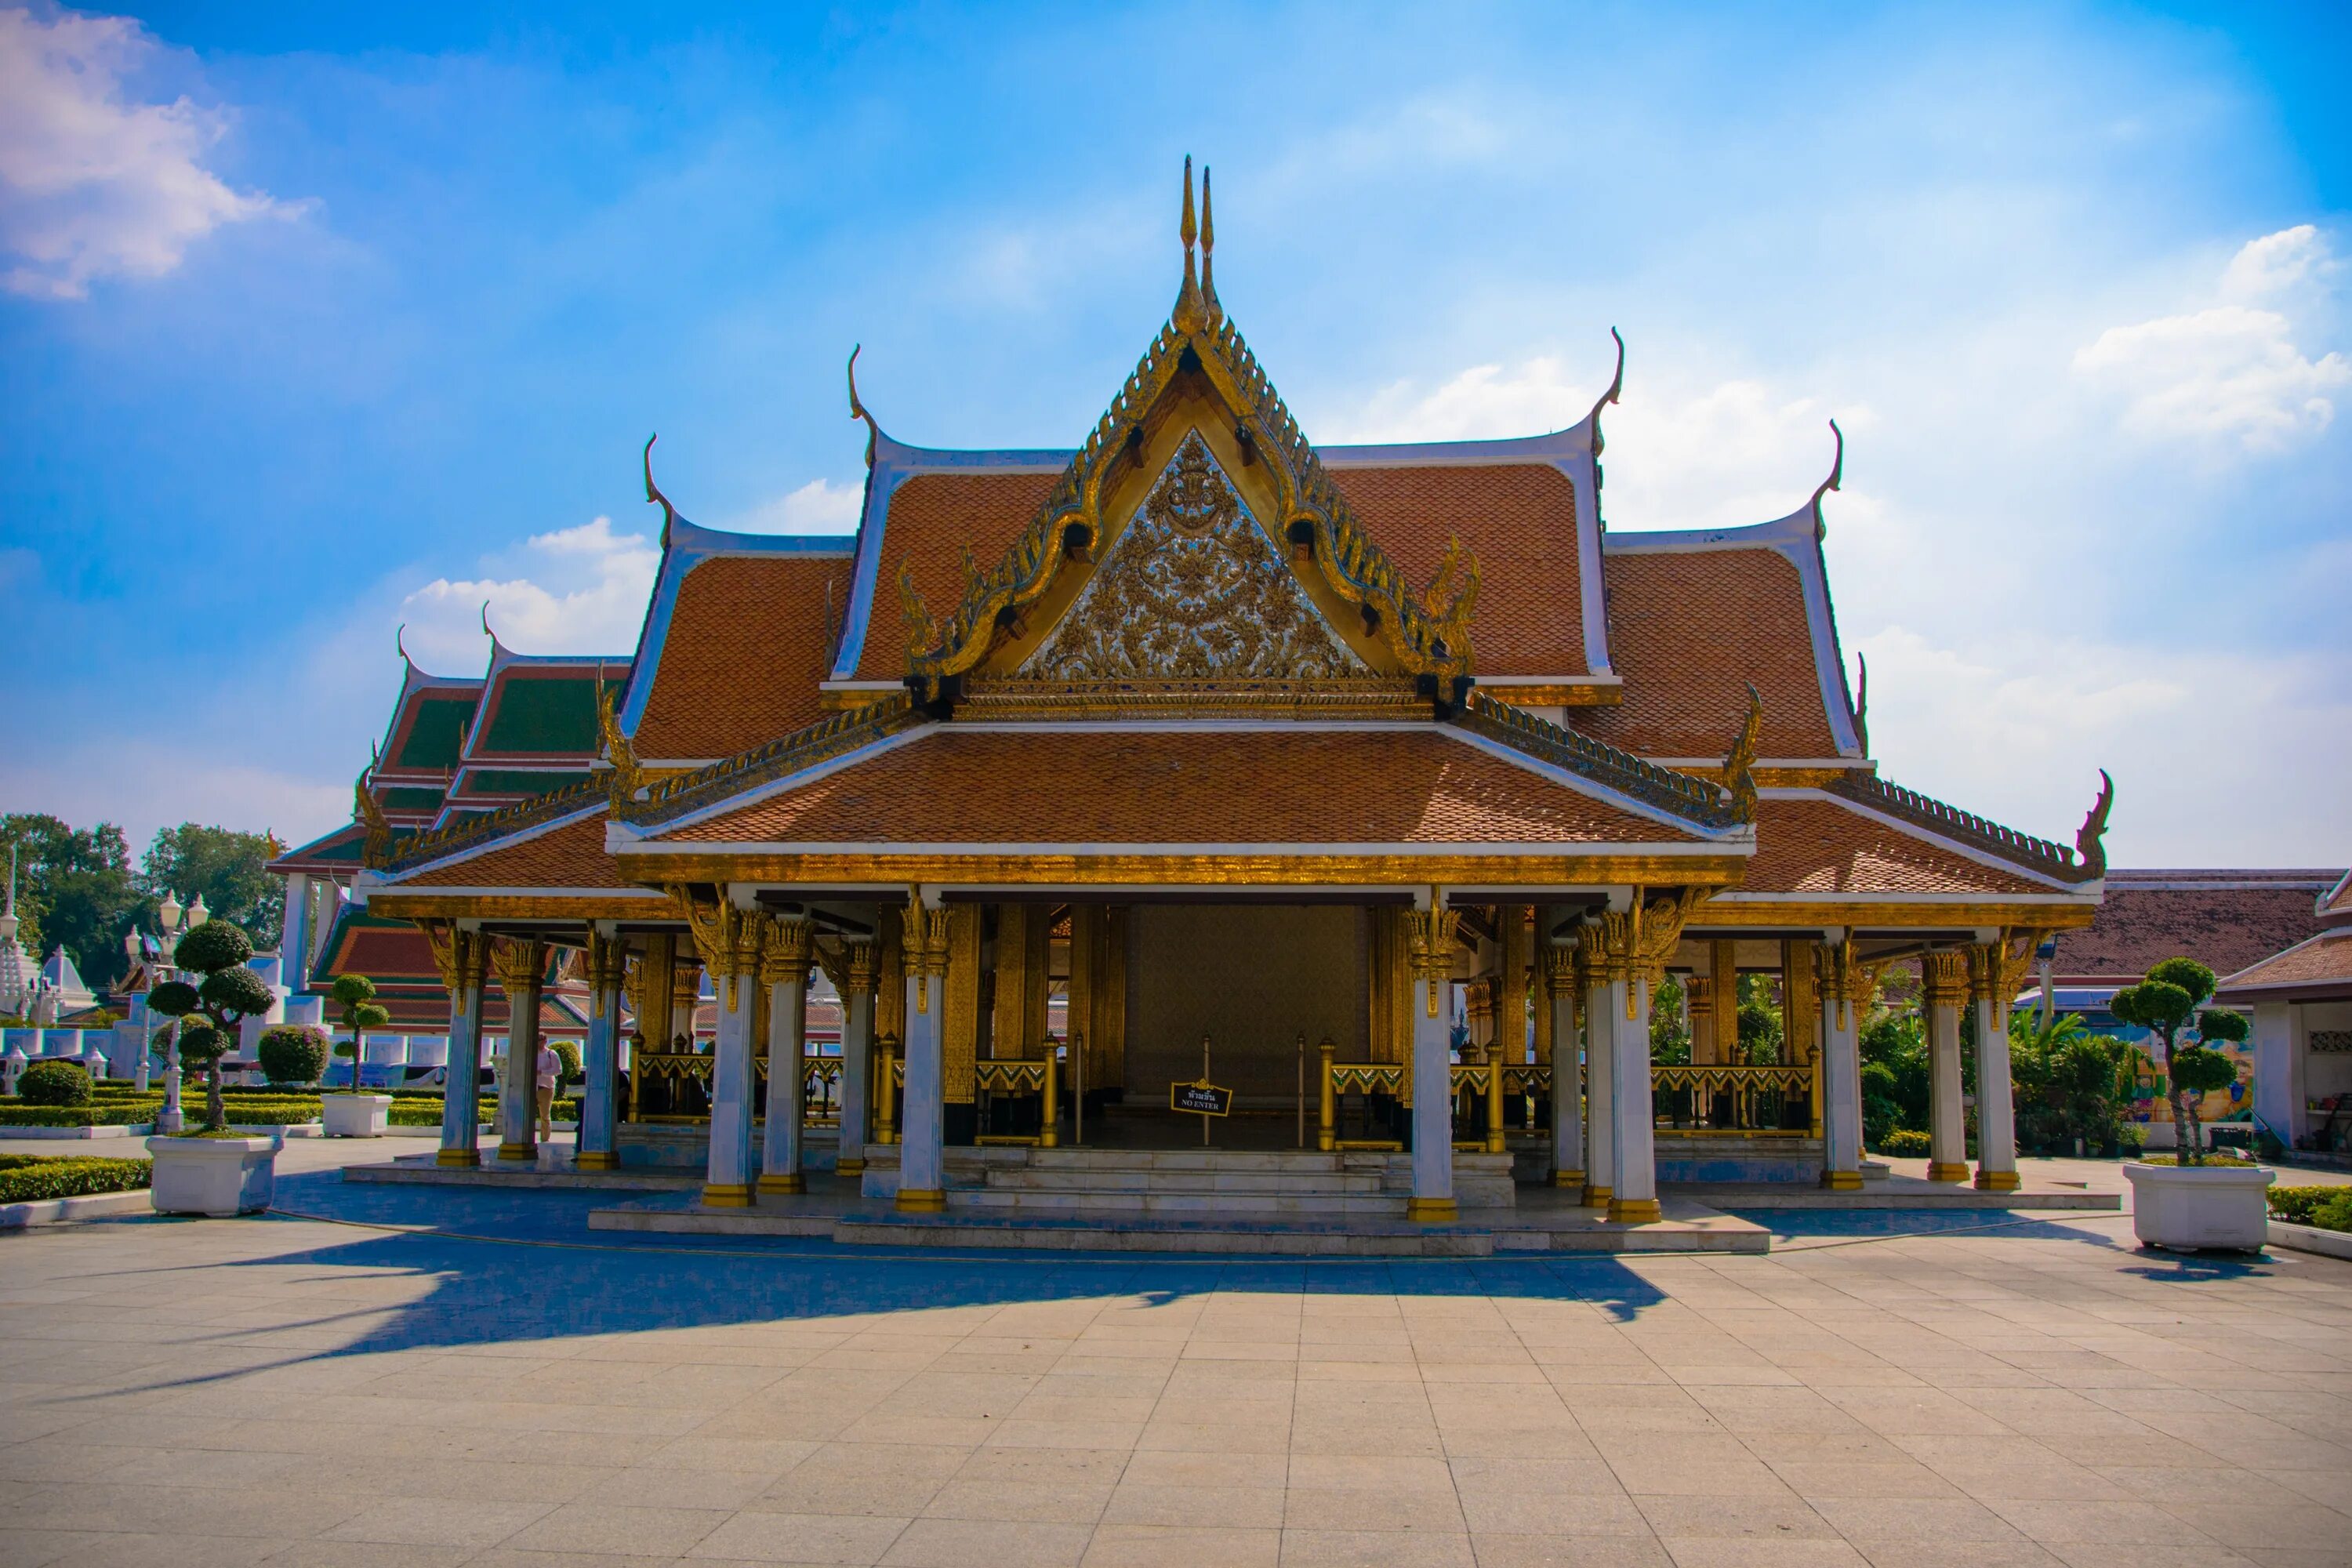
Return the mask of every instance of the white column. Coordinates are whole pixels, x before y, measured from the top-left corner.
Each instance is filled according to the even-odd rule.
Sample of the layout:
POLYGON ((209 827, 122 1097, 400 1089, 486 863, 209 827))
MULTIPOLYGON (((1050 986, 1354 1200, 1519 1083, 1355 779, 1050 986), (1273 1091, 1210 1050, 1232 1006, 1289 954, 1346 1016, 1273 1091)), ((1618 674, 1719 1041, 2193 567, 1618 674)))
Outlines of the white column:
POLYGON ((708 1166, 701 1201, 706 1207, 740 1207, 751 1204, 754 1177, 752 1135, 753 1023, 758 979, 755 964, 737 965, 725 947, 713 942, 704 955, 706 968, 711 974, 719 1006, 714 1047, 708 1166))
POLYGON ((1979 1154, 1975 1187, 1990 1191, 2016 1191, 2020 1184, 2016 1164, 2012 1089, 2009 1056, 2008 998, 2002 994, 2003 948, 2000 942, 1976 944, 1970 951, 1970 982, 1975 1002, 1977 1038, 1977 1100, 1979 1154))
POLYGON ((444 1089, 445 1111, 436 1165, 470 1168, 479 1166, 478 1077, 481 1053, 481 1027, 487 939, 476 931, 456 930, 448 937, 451 948, 445 981, 450 982, 451 1016, 444 1089))
POLYGON ((1930 1159, 1928 1181, 1952 1183, 1967 1182, 1965 1110, 1959 1011, 1967 994, 1965 958, 1959 952, 1948 951, 1928 953, 1923 960, 1923 1000, 1926 1005, 1930 1073, 1930 1159))
POLYGON ((839 1094, 840 1115, 835 1173, 854 1176, 863 1173, 868 1119, 867 1085, 872 1062, 876 952, 871 939, 852 939, 847 945, 847 988, 843 996, 843 1061, 839 1094))
POLYGON ((515 939, 500 953, 499 973, 510 1013, 503 1070, 499 1082, 498 1160, 502 1163, 536 1164, 538 1152, 534 1127, 536 1062, 540 1038, 539 1013, 545 957, 544 946, 536 939, 515 939))
POLYGON ((1427 1222, 1448 1222, 1458 1216, 1453 1181, 1453 1105, 1449 1022, 1444 1002, 1450 983, 1441 972, 1424 971, 1416 974, 1412 1000, 1412 1193, 1408 1204, 1408 1219, 1427 1222))
POLYGON ((806 1191, 803 1170, 805 1005, 812 928, 806 920, 780 920, 774 923, 770 962, 763 966, 762 976, 769 987, 769 1037, 766 1043, 768 1071, 765 1127, 760 1189, 762 1193, 796 1194, 806 1191))
POLYGON ((2293 1029, 2293 1005, 2285 1001, 2258 1002, 2252 1011, 2255 1061, 2254 1080, 2254 1110, 2279 1138, 2291 1148, 2305 1130, 2306 1090, 2304 1057, 2293 1029))
POLYGON ((1663 1217, 1656 1195, 1654 1138, 1650 1050, 1650 985, 1647 976, 1620 973, 1609 976, 1608 1027, 1613 1036, 1612 1133, 1616 1166, 1607 1214, 1612 1222, 1632 1224, 1654 1223, 1663 1217))
POLYGON ((1858 1070, 1857 1021, 1844 967, 1847 961, 1832 945, 1816 945, 1820 1054, 1818 1069, 1822 1076, 1823 1163, 1821 1185, 1839 1192, 1859 1190, 1862 1131, 1858 1070))
POLYGON ((910 904, 902 947, 906 972, 904 1066, 899 1187, 895 1206, 902 1212, 932 1213, 944 1211, 942 1020, 947 937, 945 910, 927 906, 919 899, 910 904))
POLYGON ((1538 948, 1539 960, 1551 970, 1548 995, 1552 1013, 1552 1095, 1554 1185, 1580 1192, 1587 1182, 1580 1043, 1575 1030, 1576 975, 1569 950, 1548 946, 1538 948))
POLYGON ((285 881, 280 945, 280 982, 298 996, 306 991, 310 979, 310 877, 305 872, 289 873, 285 881))
POLYGON ((1586 1160, 1587 1176, 1583 1199, 1587 1205, 1605 1207, 1612 1196, 1616 1164, 1613 1126, 1615 1068, 1611 1002, 1598 929, 1587 927, 1580 936, 1580 970, 1584 984, 1585 1017, 1583 1049, 1585 1067, 1586 1160))
POLYGON ((584 1172, 618 1168, 616 1089, 625 953, 619 940, 609 928, 590 927, 587 970, 591 989, 591 1017, 583 1056, 583 1086, 576 1142, 575 1167, 584 1172))

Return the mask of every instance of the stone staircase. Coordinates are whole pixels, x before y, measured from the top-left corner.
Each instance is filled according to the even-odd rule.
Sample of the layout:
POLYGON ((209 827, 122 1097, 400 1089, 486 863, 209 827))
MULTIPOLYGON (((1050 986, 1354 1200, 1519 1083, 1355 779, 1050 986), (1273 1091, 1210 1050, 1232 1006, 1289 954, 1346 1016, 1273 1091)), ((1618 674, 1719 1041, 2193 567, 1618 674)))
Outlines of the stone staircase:
MULTIPOLYGON (((1374 1152, 1329 1152, 1083 1149, 1026 1150, 1017 1161, 991 1159, 979 1184, 949 1188, 950 1211, 982 1215, 1072 1219, 1119 1215, 1184 1219, 1227 1218, 1265 1220, 1402 1220, 1411 1189, 1410 1156, 1374 1152)), ((1509 1156, 1456 1154, 1456 1193, 1466 1206, 1507 1207, 1513 1203, 1509 1156)))

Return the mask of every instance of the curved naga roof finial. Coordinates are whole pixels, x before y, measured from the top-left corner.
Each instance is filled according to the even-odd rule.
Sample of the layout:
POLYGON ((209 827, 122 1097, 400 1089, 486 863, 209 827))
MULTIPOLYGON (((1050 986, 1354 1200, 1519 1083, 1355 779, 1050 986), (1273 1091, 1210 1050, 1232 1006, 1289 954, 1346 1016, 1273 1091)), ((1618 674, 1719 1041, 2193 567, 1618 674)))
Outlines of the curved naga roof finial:
POLYGON ((1735 822, 1752 825, 1757 817, 1758 788, 1752 773, 1759 748, 1764 711, 1759 692, 1751 682, 1747 685, 1750 701, 1742 728, 1724 765, 1724 780, 1735 822))
POLYGON ((354 820, 365 829, 362 850, 362 864, 363 869, 380 869, 390 862, 394 831, 369 787, 370 778, 376 766, 376 760, 373 755, 370 767, 361 773, 354 784, 354 820))
POLYGON ((1201 190, 1201 207, 1202 293, 1209 325, 1213 328, 1222 321, 1223 312, 1214 289, 1213 273, 1213 226, 1209 167, 1204 164, 1202 171, 1201 190))
POLYGON ((2098 796, 2076 836, 2075 845, 2077 853, 2084 866, 2095 875, 2103 875, 2107 866, 2103 839, 2113 802, 2114 787, 2111 776, 2105 769, 2100 769, 2102 786, 2098 796))
POLYGON ((861 343, 854 345, 846 365, 846 372, 850 416, 853 419, 865 421, 869 430, 866 459, 869 469, 873 464, 877 442, 881 435, 877 422, 863 404, 859 396, 855 377, 855 364, 863 348, 861 343))
POLYGON ((1818 537, 1825 535, 1825 525, 1822 510, 1822 500, 1827 492, 1842 490, 1843 444, 1843 434, 1835 419, 1828 422, 1835 438, 1835 453, 1832 470, 1813 493, 1810 502, 1818 537))
POLYGON ((1171 314, 1172 324, 1187 333, 1200 331, 1206 323, 1206 312, 1199 287, 1194 253, 1198 235, 1193 197, 1192 160, 1188 153, 1184 161, 1180 236, 1183 249, 1183 275, 1177 301, 1171 314))
POLYGON ((1600 416, 1602 406, 1620 404, 1625 360, 1625 343, 1618 330, 1613 326, 1609 330, 1616 346, 1616 363, 1612 383, 1591 407, 1586 418, 1591 428, 1591 450, 1594 458, 1600 456, 1605 446, 1600 423, 1600 416))
POLYGON ((650 435, 643 451, 643 469, 646 500, 649 504, 657 503, 664 509, 665 518, 660 543, 664 549, 667 548, 671 529, 677 517, 676 509, 656 483, 650 461, 651 451, 658 437, 656 433, 650 435))
POLYGON ((404 665, 413 670, 415 667, 414 659, 406 653, 404 647, 404 637, 405 624, 402 623, 396 630, 395 637, 395 652, 403 658, 404 665))
POLYGON ((616 806, 634 800, 646 779, 630 742, 620 727, 616 708, 619 689, 605 687, 600 666, 596 682, 597 715, 601 738, 611 769, 606 780, 608 797, 616 806))
POLYGON ((1868 690, 1866 654, 1857 649, 1857 662, 1859 669, 1858 691, 1853 711, 1853 720, 1858 743, 1863 754, 1867 758, 1870 750, 1867 723, 1867 703, 1868 690))
POLYGON ((505 650, 502 644, 488 621, 489 600, 486 598, 481 605, 479 616, 481 629, 493 644, 492 658, 494 665, 499 655, 505 650))

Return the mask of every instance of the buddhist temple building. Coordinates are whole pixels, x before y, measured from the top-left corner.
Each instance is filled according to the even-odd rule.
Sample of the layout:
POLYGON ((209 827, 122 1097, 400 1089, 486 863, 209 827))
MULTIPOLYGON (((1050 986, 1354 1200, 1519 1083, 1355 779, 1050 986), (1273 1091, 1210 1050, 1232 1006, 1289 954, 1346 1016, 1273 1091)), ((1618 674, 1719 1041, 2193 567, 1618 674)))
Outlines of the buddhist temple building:
MULTIPOLYGON (((587 1072, 578 1167, 692 1159, 709 1210, 793 1202, 813 1171, 836 1171, 908 1215, 1023 1206, 1003 1171, 1064 1171, 1076 1193, 1093 1147, 1288 1152, 1228 1186, 1440 1226, 1538 1183, 1633 1227, 1658 1219, 1661 1183, 1738 1179, 1858 1188, 1864 1178, 1856 1033, 1880 969, 1922 967, 1935 1063, 1934 1180, 2014 1188, 2005 1015, 2049 935, 2088 925, 2102 898, 2106 790, 2069 847, 2004 827, 1883 779, 1841 649, 1821 542, 1838 470, 1782 518, 1704 532, 1616 532, 1603 522, 1602 418, 1622 378, 1573 426, 1531 437, 1433 444, 1317 446, 1219 300, 1205 174, 1198 211, 1187 163, 1174 308, 1076 447, 1045 451, 922 448, 894 438, 849 383, 867 468, 855 537, 730 534, 691 524, 643 467, 663 521, 660 566, 636 647, 611 659, 495 656, 481 681, 407 674, 351 827, 287 857, 283 869, 348 886, 316 975, 389 964, 411 1006, 442 1008, 458 1061, 496 1017, 524 1053, 567 976, 585 998, 587 1072), (1736 1022, 1741 975, 1768 977, 1788 1022, 1769 1059, 1743 1054, 1736 1022), (1671 972, 1687 997, 1690 1060, 1653 1062, 1652 998, 1671 972), (812 984, 838 995, 841 1052, 827 1073, 808 1067, 812 984), (1973 1163, 1961 1053, 1964 1014, 1977 1040, 1973 1163)), ((536 1159, 527 1098, 512 1087, 484 1140, 469 1076, 451 1073, 441 1163, 522 1167, 536 1159)))

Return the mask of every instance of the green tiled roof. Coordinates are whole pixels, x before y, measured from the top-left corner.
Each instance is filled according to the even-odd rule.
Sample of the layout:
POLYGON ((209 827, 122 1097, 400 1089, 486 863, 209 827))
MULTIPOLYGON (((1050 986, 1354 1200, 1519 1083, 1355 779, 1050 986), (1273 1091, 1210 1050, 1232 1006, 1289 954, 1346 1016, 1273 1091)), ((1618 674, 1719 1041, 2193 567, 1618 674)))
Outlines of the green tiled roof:
POLYGON ((536 795, 575 784, 588 776, 584 771, 556 772, 519 769, 476 769, 466 774, 466 793, 477 795, 536 795))
POLYGON ((598 741, 594 680, 589 679, 515 677, 504 680, 484 738, 483 750, 500 753, 594 752, 598 741))
POLYGON ((419 700, 406 738, 392 763, 400 768, 441 769, 455 765, 461 753, 464 737, 474 715, 478 699, 470 694, 459 697, 423 697, 419 700))

